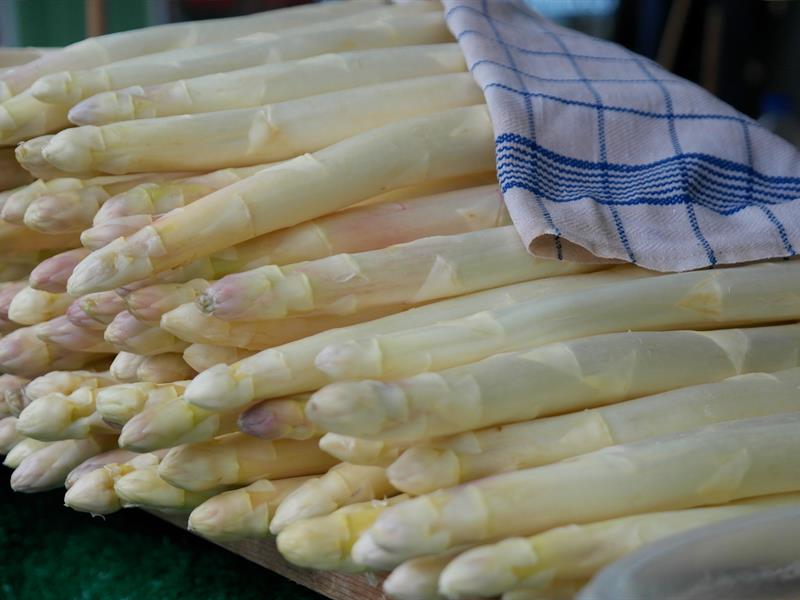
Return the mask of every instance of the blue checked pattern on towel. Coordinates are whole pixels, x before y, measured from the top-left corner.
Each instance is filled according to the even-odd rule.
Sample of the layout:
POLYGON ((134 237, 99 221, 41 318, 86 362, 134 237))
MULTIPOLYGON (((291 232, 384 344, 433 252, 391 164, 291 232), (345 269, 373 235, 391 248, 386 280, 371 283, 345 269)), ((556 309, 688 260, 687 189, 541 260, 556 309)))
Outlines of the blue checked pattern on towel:
POLYGON ((516 227, 535 255, 574 260, 623 260, 661 271, 678 271, 716 265, 795 255, 800 247, 800 156, 797 149, 697 86, 670 73, 654 63, 619 46, 560 27, 530 10, 521 0, 444 0, 448 26, 459 41, 473 75, 484 90, 496 135, 497 170, 504 197, 516 227))

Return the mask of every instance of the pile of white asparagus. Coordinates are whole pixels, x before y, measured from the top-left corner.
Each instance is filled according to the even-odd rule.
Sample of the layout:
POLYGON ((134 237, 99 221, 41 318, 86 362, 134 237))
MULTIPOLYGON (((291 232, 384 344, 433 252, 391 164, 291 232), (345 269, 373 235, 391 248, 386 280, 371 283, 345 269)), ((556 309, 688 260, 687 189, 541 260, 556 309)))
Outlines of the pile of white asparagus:
POLYGON ((435 1, 388 6, 377 0, 345 0, 217 21, 170 25, 88 39, 0 74, 0 364, 0 449, 20 493, 67 487, 66 505, 95 515, 136 507, 188 513, 190 529, 213 540, 277 537, 278 550, 293 564, 315 569, 388 574, 382 589, 396 600, 569 598, 599 569, 657 539, 706 524, 800 501, 800 286, 800 261, 784 261, 676 274, 658 274, 633 267, 548 261, 529 256, 510 222, 496 182, 493 134, 484 101, 435 1))

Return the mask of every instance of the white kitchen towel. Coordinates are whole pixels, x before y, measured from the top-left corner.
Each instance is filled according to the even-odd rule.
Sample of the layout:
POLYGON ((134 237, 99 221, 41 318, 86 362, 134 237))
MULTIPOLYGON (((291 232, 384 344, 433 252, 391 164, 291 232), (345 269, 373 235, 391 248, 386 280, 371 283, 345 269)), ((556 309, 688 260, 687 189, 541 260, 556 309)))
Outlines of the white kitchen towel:
POLYGON ((534 255, 572 260, 622 260, 664 272, 795 255, 800 245, 800 155, 795 148, 701 88, 664 70, 658 65, 615 44, 566 29, 535 13, 521 0, 444 0, 447 23, 461 46, 474 77, 483 88, 495 130, 498 174, 504 197, 516 227, 534 255))

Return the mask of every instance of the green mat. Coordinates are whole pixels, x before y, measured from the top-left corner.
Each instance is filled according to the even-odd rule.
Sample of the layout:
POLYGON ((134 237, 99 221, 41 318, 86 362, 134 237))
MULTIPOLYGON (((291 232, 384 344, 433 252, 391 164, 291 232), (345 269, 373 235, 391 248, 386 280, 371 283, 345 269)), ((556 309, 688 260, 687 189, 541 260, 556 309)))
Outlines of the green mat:
POLYGON ((4 600, 232 600, 268 599, 273 600, 321 600, 322 597, 195 536, 137 510, 122 511, 103 519, 75 512, 63 506, 63 490, 33 495, 11 493, 8 481, 10 470, 0 467, 0 585, 0 597, 4 600))

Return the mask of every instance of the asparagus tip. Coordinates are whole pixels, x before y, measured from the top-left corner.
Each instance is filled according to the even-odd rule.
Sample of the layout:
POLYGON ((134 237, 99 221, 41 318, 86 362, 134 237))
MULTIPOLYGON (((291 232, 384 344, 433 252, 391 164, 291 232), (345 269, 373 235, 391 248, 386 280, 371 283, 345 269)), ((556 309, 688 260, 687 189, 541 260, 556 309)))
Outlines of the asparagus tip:
POLYGON ((225 408, 232 408, 246 404, 254 399, 254 392, 250 378, 243 378, 239 380, 235 379, 233 369, 226 365, 218 364, 198 374, 192 381, 186 389, 184 395, 185 400, 191 404, 210 410, 219 410, 225 408))

